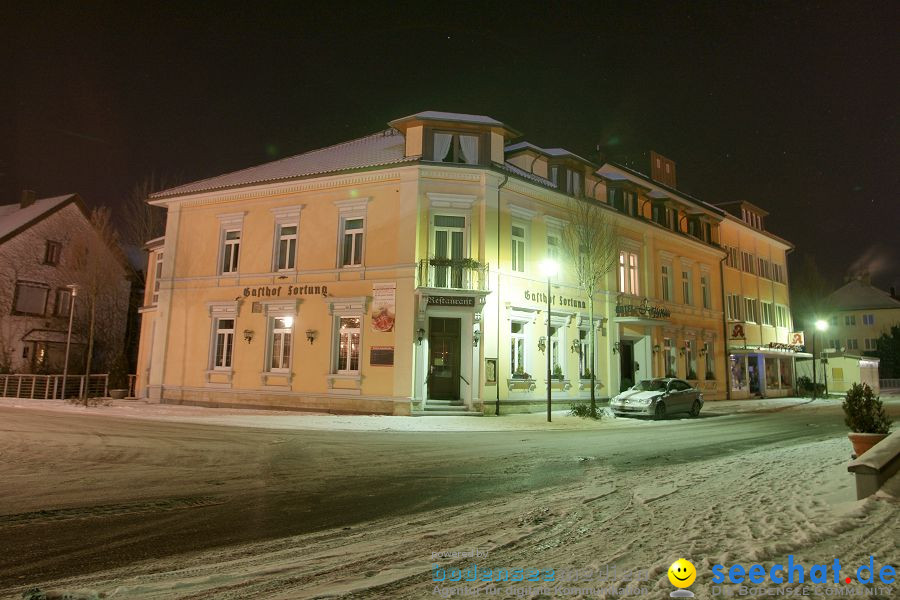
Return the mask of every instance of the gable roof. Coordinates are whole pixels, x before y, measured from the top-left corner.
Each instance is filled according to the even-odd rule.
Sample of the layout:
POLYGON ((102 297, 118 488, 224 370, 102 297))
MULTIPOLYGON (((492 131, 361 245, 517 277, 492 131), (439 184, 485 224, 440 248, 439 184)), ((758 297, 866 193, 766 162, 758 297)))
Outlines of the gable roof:
POLYGON ((32 204, 24 208, 18 203, 0 206, 0 243, 13 236, 60 209, 71 202, 75 203, 86 217, 88 216, 86 209, 77 193, 35 200, 32 204))
POLYGON ((418 157, 405 157, 405 137, 394 129, 389 129, 364 137, 252 167, 174 187, 152 194, 150 199, 162 199, 179 195, 289 179, 392 164, 418 160, 418 157))
POLYGON ((831 293, 828 297, 828 303, 836 310, 885 309, 900 309, 900 300, 894 298, 888 293, 872 286, 861 279, 854 279, 831 293))

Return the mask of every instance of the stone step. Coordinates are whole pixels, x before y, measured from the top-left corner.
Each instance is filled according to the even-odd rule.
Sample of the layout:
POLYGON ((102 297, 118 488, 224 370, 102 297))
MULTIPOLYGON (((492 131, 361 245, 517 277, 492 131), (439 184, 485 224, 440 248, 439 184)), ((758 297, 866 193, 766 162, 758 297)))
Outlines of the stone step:
POLYGON ((433 406, 437 407, 456 406, 464 406, 464 402, 461 400, 427 400, 425 408, 431 407, 433 406))
POLYGON ((416 411, 412 411, 410 416, 461 416, 480 417, 484 414, 476 411, 458 410, 447 409, 449 410, 436 410, 416 411))

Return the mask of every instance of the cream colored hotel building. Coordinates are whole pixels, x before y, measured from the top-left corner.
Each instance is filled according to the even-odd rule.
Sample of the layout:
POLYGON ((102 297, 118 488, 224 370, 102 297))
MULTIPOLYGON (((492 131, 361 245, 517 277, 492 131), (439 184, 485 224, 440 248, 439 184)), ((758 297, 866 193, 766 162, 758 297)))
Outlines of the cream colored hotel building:
POLYGON ((788 395, 794 384, 794 361, 800 354, 792 339, 785 256, 792 244, 766 231, 764 211, 746 202, 708 204, 677 191, 673 162, 651 153, 651 176, 612 164, 597 165, 566 150, 533 146, 507 125, 488 117, 429 111, 393 120, 388 129, 363 138, 159 192, 148 201, 169 211, 165 236, 148 243, 149 263, 138 368, 138 395, 162 402, 406 415, 429 411, 493 412, 498 401, 502 413, 536 409, 545 403, 547 352, 553 364, 552 396, 560 408, 589 395, 588 369, 595 369, 598 397, 609 397, 637 379, 671 375, 690 380, 708 399, 788 395), (560 246, 572 201, 597 201, 617 226, 619 263, 596 298, 594 323, 560 246), (552 280, 551 311, 538 265, 546 257, 558 258, 564 269, 552 280), (598 352, 590 366, 586 345, 590 328, 596 328, 598 352))

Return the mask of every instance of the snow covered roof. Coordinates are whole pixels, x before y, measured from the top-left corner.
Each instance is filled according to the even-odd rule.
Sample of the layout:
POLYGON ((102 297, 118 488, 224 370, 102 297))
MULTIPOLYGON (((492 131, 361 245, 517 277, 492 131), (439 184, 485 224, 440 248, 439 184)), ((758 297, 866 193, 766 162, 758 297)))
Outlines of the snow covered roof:
POLYGON ((854 279, 830 294, 827 301, 834 309, 839 310, 884 309, 900 309, 900 300, 891 297, 889 293, 883 291, 860 279, 854 279))
POLYGON ((548 179, 527 171, 507 162, 502 165, 502 168, 513 174, 543 185, 550 188, 556 189, 558 186, 548 179))
POLYGON ((509 153, 521 150, 532 150, 538 153, 553 157, 570 157, 589 164, 594 164, 588 160, 574 153, 563 148, 543 148, 526 141, 505 146, 505 152, 509 153))
POLYGON ((0 241, 1 241, 36 222, 69 202, 78 200, 77 193, 34 200, 32 204, 24 208, 18 203, 0 206, 0 241))
POLYGON ((275 181, 369 167, 380 166, 417 160, 418 157, 405 157, 405 137, 394 129, 388 129, 368 136, 290 157, 175 187, 152 194, 151 199, 165 198, 179 195, 275 181))
POLYGON ((437 111, 424 111, 396 119, 390 123, 411 120, 426 120, 449 121, 463 122, 475 124, 505 127, 503 123, 487 116, 437 111))

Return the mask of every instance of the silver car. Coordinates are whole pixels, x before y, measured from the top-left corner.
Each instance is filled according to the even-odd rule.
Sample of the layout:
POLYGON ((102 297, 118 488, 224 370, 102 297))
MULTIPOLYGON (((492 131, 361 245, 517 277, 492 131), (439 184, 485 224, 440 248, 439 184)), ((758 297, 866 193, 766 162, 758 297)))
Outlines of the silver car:
POLYGON ((629 389, 612 398, 610 402, 610 408, 616 415, 631 416, 651 416, 657 419, 664 419, 668 414, 685 413, 697 418, 703 405, 702 393, 684 380, 673 378, 657 378, 641 381, 629 389))

